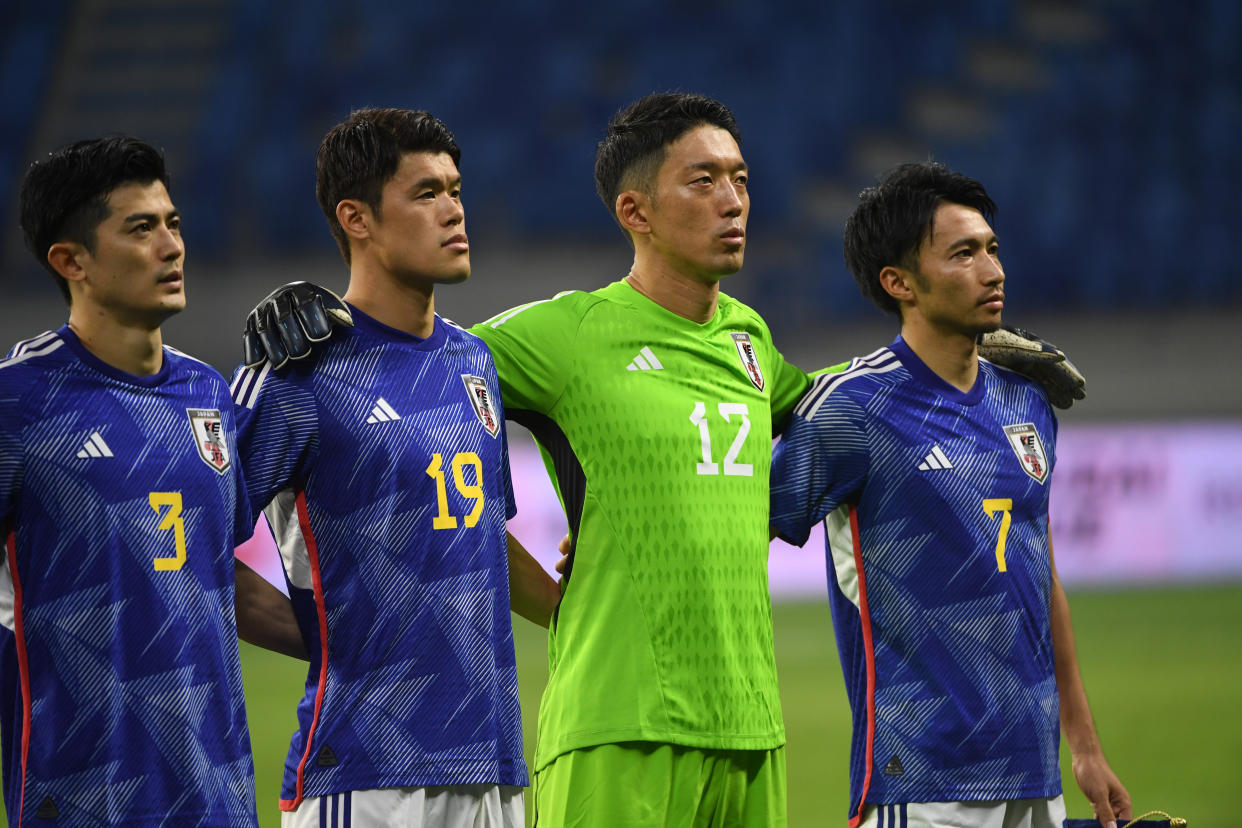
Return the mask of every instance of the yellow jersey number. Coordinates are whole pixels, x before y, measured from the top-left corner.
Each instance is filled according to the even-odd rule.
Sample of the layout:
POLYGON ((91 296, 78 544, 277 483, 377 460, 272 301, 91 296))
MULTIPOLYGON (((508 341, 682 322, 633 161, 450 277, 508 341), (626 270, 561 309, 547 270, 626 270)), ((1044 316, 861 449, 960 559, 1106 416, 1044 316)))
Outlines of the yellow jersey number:
POLYGON ((1012 499, 1004 498, 984 498, 981 506, 989 518, 995 518, 997 512, 1001 512, 1001 518, 995 551, 997 564, 999 572, 1006 572, 1007 568, 1005 555, 1007 535, 1011 525, 1011 511, 1013 507, 1012 499))
POLYGON ((154 557, 153 562, 155 571, 175 571, 181 569, 187 557, 184 521, 181 516, 183 505, 181 492, 150 492, 148 499, 149 505, 161 518, 156 530, 163 531, 173 530, 175 555, 170 557, 154 557), (166 507, 167 511, 161 512, 166 507))
MULTIPOLYGON (((471 499, 475 502, 469 512, 463 516, 465 527, 470 529, 476 525, 485 503, 485 498, 482 486, 483 477, 481 460, 475 452, 461 452, 454 455, 451 462, 453 481, 462 498, 471 499), (468 484, 465 479, 464 471, 465 467, 472 467, 474 471, 474 484, 468 484)), ((432 521, 434 530, 458 528, 458 519, 449 512, 447 493, 447 482, 442 456, 436 452, 425 472, 435 481, 438 512, 432 521)))

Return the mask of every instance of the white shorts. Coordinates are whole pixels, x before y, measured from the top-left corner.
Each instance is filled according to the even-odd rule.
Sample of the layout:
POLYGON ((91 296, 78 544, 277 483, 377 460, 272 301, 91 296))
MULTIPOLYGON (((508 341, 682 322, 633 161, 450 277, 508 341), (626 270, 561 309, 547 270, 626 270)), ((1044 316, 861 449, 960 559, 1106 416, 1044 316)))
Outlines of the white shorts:
POLYGON ((1066 812, 1063 796, 1048 798, 1020 799, 1001 801, 912 803, 869 805, 864 808, 864 818, 859 828, 1063 828, 1066 812))
POLYGON ((282 812, 281 828, 426 828, 525 828, 523 787, 488 784, 467 785, 412 787, 360 790, 317 797, 306 797, 295 811, 282 812))

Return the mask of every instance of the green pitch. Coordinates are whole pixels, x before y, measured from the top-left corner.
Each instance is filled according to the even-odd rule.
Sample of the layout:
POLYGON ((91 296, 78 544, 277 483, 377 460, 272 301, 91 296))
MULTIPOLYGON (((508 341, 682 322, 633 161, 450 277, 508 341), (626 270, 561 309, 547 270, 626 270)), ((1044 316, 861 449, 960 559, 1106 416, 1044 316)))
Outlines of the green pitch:
MULTIPOLYGON (((1138 812, 1158 808, 1189 819, 1191 828, 1225 828, 1236 821, 1236 790, 1242 779, 1242 735, 1237 712, 1242 699, 1242 586, 1109 592, 1077 591, 1070 594, 1080 660, 1099 730, 1112 765, 1131 792, 1138 812)), ((790 827, 845 825, 847 784, 848 718, 827 603, 777 604, 775 627, 779 675, 787 736, 790 827)), ((305 665, 243 644, 242 656, 256 769, 260 820, 264 828, 279 826, 279 783, 289 736, 294 727, 294 705, 305 677, 305 665)), ((543 631, 515 616, 515 632, 529 760, 536 706, 547 673, 543 631)), ((1070 815, 1089 816, 1089 808, 1069 775, 1068 750, 1062 745, 1063 771, 1070 815)))

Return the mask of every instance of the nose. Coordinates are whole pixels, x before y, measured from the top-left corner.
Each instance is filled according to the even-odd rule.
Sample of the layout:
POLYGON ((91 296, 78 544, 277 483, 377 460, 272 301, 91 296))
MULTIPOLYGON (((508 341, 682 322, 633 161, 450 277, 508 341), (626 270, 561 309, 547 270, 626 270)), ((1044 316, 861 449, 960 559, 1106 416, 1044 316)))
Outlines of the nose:
POLYGON ((999 258, 994 255, 985 256, 987 262, 983 266, 983 284, 1000 286, 1005 280, 1005 275, 999 258))
POLYGON ((744 194, 739 192, 738 188, 731 183, 718 189, 721 194, 721 204, 722 214, 728 217, 734 217, 740 215, 745 208, 744 194))
POLYGON ((185 252, 184 241, 179 233, 174 232, 167 224, 160 226, 159 254, 163 260, 172 261, 182 257, 185 252))
POLYGON ((452 226, 464 222, 464 207, 459 198, 454 198, 450 196, 446 196, 447 200, 449 206, 445 214, 445 222, 446 226, 452 226))

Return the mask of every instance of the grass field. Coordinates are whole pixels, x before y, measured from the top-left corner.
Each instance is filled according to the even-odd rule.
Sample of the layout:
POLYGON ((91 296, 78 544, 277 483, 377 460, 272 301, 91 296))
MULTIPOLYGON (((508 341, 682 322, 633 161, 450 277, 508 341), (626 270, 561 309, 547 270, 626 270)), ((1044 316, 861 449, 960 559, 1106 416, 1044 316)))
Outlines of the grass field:
MULTIPOLYGON (((1191 828, 1233 828, 1238 825, 1237 792, 1242 789, 1242 586, 1110 592, 1070 592, 1082 671, 1109 760, 1131 792, 1139 812, 1157 808, 1188 818, 1191 828)), ((781 603, 775 607, 776 648, 786 726, 790 827, 845 825, 849 720, 826 603, 781 603)), ((305 676, 305 665, 243 644, 242 656, 256 769, 260 822, 266 828, 280 825, 276 805, 284 757, 294 725, 294 705, 305 676)), ((539 696, 546 678, 545 632, 515 616, 517 653, 529 757, 539 696)), ((1068 774, 1068 751, 1061 748, 1068 807, 1072 816, 1089 816, 1089 808, 1068 774)))

